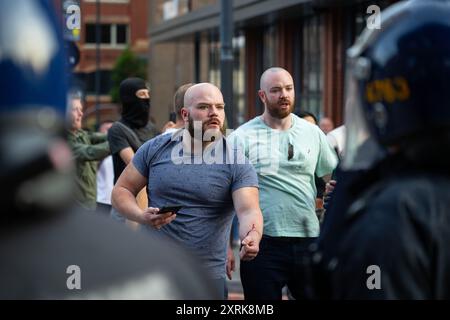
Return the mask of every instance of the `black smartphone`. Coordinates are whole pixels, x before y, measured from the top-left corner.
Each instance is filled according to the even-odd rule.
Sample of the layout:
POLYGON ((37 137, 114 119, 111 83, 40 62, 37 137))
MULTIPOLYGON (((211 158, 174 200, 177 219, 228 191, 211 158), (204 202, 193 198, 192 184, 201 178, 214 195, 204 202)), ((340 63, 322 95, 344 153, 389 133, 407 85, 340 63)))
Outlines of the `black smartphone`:
POLYGON ((165 206, 161 208, 160 209, 157 214, 161 214, 169 212, 172 212, 176 214, 182 207, 183 206, 178 206, 175 205, 171 206, 165 206))

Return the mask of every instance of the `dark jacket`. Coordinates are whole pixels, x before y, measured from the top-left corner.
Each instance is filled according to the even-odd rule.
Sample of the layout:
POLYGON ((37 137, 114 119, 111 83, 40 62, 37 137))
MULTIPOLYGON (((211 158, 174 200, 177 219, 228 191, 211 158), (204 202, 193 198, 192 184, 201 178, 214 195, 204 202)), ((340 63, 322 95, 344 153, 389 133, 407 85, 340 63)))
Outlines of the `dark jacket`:
POLYGON ((361 173, 345 186, 346 204, 339 204, 343 211, 335 213, 332 222, 320 237, 315 255, 314 273, 316 298, 349 299, 450 299, 450 251, 447 246, 450 241, 450 176, 448 168, 431 167, 427 168, 409 164, 405 159, 394 157, 385 161, 375 169, 361 173), (369 289, 375 282, 374 266, 379 269, 380 288, 369 289))

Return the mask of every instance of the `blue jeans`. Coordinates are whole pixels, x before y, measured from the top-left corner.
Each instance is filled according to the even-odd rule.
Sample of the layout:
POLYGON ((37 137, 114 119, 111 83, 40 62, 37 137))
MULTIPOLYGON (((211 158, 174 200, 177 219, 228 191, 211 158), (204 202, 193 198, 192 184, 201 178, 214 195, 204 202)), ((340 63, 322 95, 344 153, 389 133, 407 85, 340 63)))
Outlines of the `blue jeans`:
POLYGON ((240 274, 246 300, 282 300, 282 288, 287 285, 292 295, 296 299, 305 299, 304 257, 308 254, 308 246, 317 238, 277 237, 271 237, 263 235, 260 245, 260 251, 256 258, 250 261, 241 261, 240 268, 240 274))

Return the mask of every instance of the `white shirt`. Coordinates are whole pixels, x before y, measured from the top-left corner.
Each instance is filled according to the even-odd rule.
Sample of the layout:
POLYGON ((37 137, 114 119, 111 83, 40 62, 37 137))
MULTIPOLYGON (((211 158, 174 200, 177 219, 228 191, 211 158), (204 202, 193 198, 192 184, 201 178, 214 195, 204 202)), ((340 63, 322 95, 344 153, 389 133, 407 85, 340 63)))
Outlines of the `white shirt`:
POLYGON ((111 155, 104 159, 101 163, 97 172, 97 202, 100 203, 111 205, 111 194, 114 184, 114 178, 113 161, 111 155))

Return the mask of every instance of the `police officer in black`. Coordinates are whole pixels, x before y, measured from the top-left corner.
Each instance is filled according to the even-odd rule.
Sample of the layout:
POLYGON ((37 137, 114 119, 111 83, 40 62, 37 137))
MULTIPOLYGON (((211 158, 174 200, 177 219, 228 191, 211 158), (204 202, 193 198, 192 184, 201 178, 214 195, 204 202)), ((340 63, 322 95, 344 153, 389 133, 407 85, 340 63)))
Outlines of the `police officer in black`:
POLYGON ((342 172, 335 190, 319 241, 312 247, 313 283, 312 297, 317 298, 346 299, 450 299, 450 291, 450 178, 450 4, 444 1, 417 1, 399 2, 381 12, 381 29, 365 30, 354 46, 348 50, 349 75, 346 116, 347 138, 345 154, 341 166, 342 172), (333 211, 337 207, 340 211, 333 211))
POLYGON ((53 2, 42 0, 27 1, 0 1, 0 199, 0 299, 59 299, 64 298, 87 299, 214 299, 218 297, 205 280, 201 268, 190 255, 167 239, 162 239, 156 234, 150 235, 138 234, 105 218, 87 213, 82 209, 74 207, 71 201, 74 183, 72 156, 65 140, 64 126, 67 92, 65 59, 62 42, 57 31, 57 23, 52 11, 53 2))

